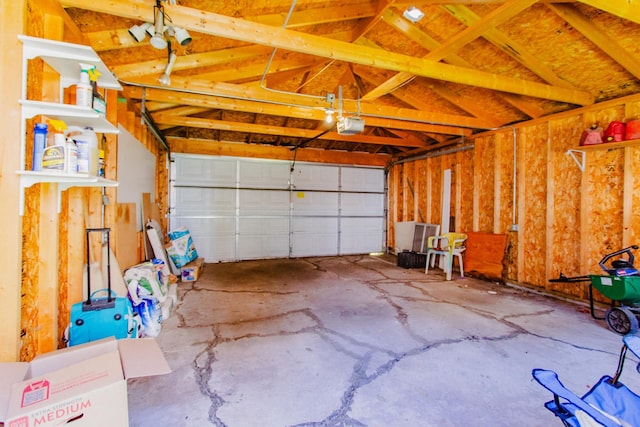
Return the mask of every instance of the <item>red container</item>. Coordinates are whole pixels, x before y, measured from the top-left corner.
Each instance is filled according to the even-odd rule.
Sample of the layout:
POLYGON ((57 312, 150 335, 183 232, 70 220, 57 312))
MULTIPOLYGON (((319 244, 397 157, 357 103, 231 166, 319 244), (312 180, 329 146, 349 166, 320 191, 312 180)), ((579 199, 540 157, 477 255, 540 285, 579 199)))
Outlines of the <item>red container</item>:
POLYGON ((627 140, 640 139, 640 120, 631 120, 626 123, 625 138, 623 139, 627 140))
POLYGON ((605 131, 604 138, 606 142, 616 142, 623 141, 625 137, 625 127, 626 129, 625 123, 618 121, 612 121, 609 125, 605 131))
POLYGON ((595 125, 590 128, 584 130, 581 136, 580 143, 581 146, 601 144, 603 141, 603 130, 595 125))

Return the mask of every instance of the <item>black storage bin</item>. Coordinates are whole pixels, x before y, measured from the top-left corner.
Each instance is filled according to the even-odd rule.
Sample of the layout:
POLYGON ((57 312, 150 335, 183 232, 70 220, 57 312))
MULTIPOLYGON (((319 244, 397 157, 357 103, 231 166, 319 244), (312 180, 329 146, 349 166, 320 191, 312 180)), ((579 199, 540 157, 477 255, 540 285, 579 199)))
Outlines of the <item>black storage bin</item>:
POLYGON ((397 259, 397 266, 404 268, 426 268, 426 254, 421 254, 413 251, 403 250, 403 252, 399 253, 397 259))

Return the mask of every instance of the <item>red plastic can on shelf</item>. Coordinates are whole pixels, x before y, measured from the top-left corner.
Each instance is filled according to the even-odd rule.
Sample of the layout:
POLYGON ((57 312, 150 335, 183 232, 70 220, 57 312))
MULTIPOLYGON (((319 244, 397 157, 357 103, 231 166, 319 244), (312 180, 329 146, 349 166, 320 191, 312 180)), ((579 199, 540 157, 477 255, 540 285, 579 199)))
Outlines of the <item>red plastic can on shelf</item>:
POLYGON ((624 140, 625 136, 625 127, 626 129, 625 123, 618 121, 612 121, 608 126, 604 134, 604 138, 606 142, 619 142, 624 140))
POLYGON ((603 142, 603 132, 602 128, 597 127, 597 125, 592 125, 589 129, 585 129, 581 135, 580 144, 582 146, 599 144, 603 142))
POLYGON ((626 123, 625 138, 623 139, 627 140, 640 139, 640 120, 631 120, 626 123))

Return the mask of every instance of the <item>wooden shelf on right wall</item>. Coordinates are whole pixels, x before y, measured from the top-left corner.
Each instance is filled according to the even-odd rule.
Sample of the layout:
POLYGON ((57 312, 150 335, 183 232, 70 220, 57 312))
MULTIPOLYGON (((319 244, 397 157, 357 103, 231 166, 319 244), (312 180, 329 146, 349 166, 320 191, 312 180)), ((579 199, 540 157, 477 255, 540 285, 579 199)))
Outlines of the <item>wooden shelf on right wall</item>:
POLYGON ((623 148, 631 146, 635 146, 640 145, 640 139, 635 139, 631 140, 627 140, 618 142, 604 142, 600 144, 589 145, 581 146, 574 148, 574 150, 593 151, 600 150, 606 150, 610 149, 623 148))

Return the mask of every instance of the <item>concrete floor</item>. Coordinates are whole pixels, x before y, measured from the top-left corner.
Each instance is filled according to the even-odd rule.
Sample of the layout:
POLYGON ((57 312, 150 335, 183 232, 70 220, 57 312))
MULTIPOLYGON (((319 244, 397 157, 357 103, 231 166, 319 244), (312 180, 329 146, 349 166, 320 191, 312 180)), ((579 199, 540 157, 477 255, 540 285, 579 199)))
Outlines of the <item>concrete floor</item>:
MULTIPOLYGON (((531 370, 537 367, 555 370, 566 385, 579 395, 584 394, 603 374, 614 374, 622 337, 608 331, 603 321, 593 320, 585 307, 498 284, 453 275, 453 281, 446 282, 441 271, 406 270, 395 266, 393 257, 354 256, 207 264, 198 283, 179 285, 179 303, 173 316, 165 321, 158 340, 173 371, 170 375, 128 381, 131 426, 225 426, 232 427, 337 426, 550 426, 562 423, 542 406, 552 396, 531 379, 531 370)), ((640 378, 631 355, 621 380, 632 389, 640 391, 640 378)))

